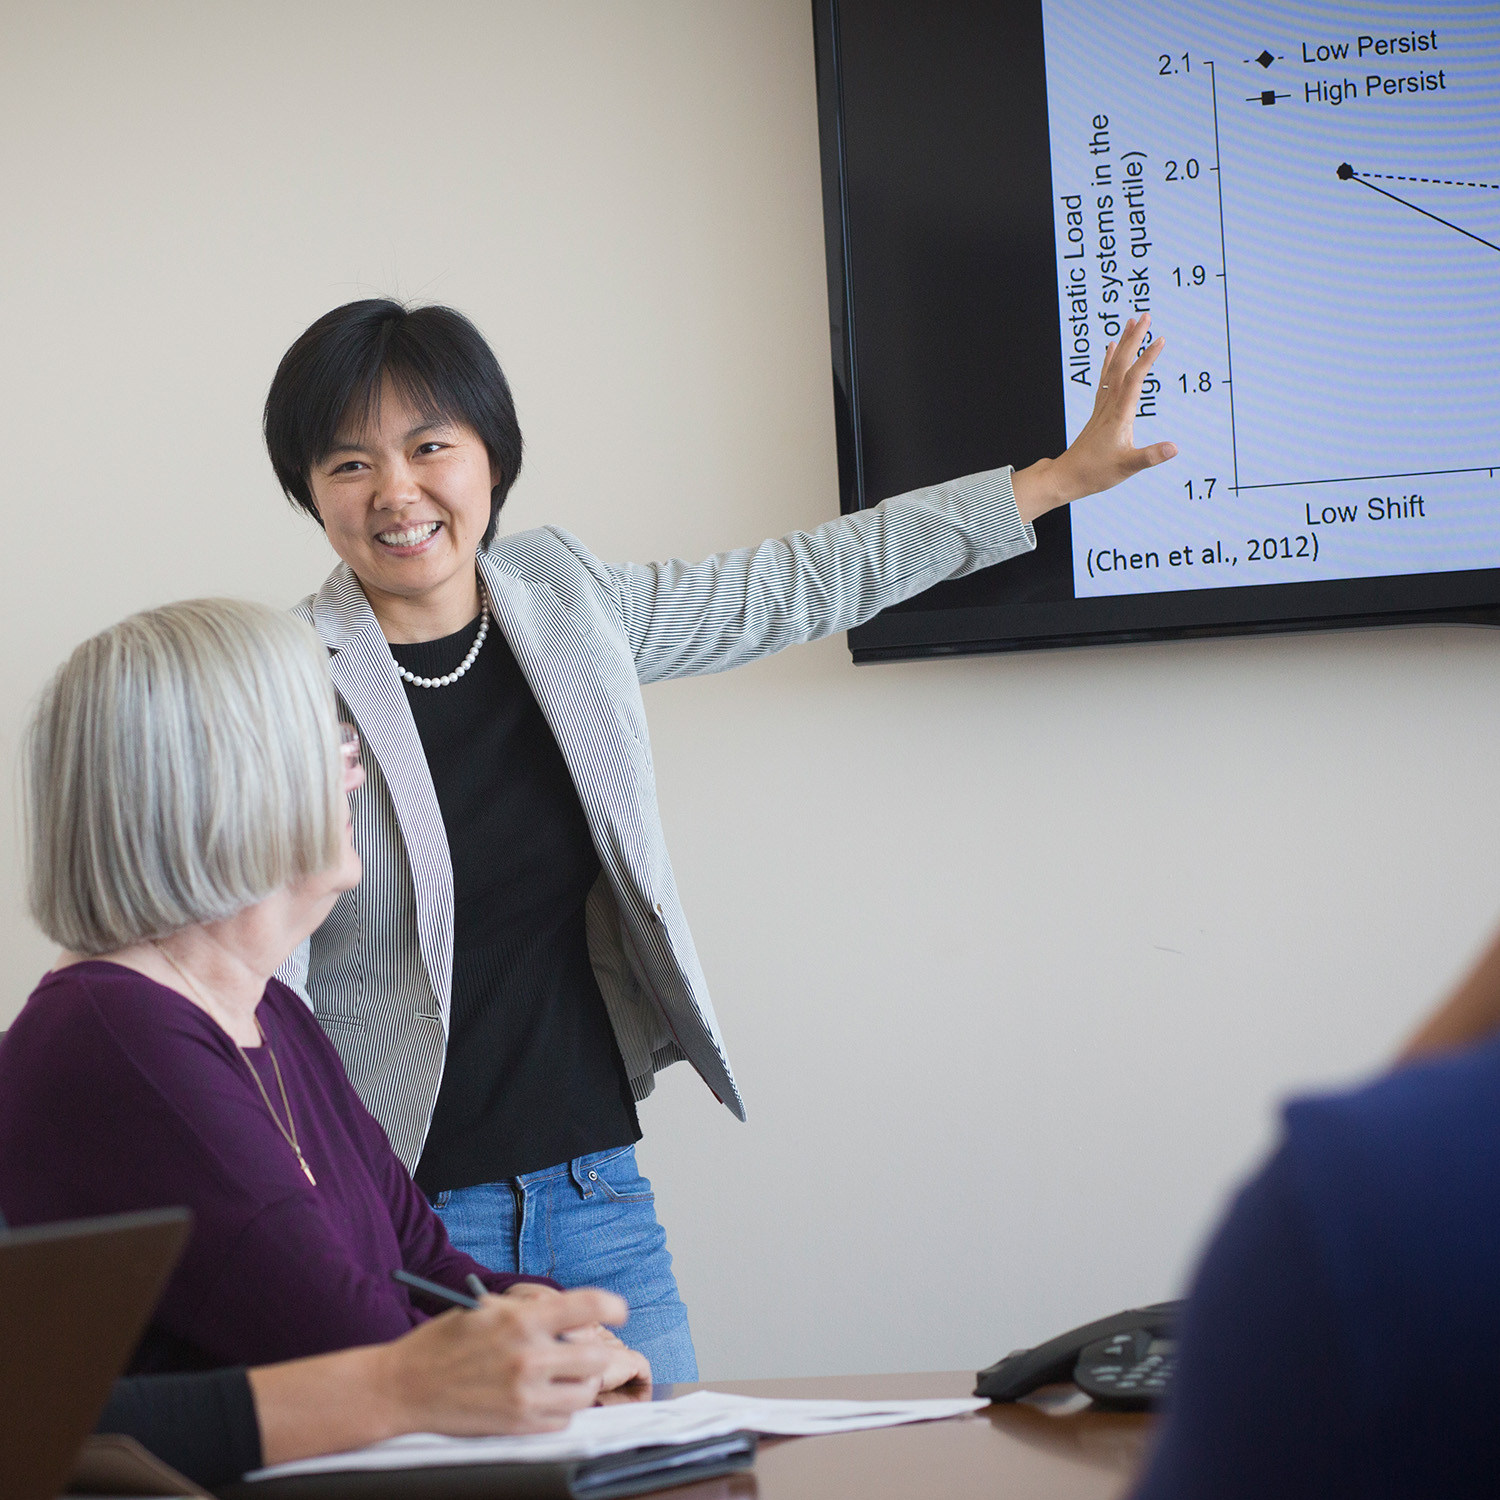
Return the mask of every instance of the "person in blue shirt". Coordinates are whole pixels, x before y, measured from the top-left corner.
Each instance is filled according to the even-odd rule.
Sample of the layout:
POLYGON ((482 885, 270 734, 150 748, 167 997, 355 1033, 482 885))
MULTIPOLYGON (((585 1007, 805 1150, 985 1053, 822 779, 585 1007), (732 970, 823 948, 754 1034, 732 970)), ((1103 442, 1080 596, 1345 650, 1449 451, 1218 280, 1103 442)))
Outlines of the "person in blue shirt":
POLYGON ((1479 1034, 1492 1009, 1483 1001, 1500 971, 1499 945, 1458 993, 1407 1046, 1407 1065, 1358 1089, 1290 1103, 1279 1148, 1239 1195, 1201 1262, 1183 1317, 1172 1399, 1134 1500, 1236 1500, 1252 1496, 1291 1500, 1500 1494, 1500 1040, 1490 1038, 1460 1051, 1430 1051, 1479 1034))

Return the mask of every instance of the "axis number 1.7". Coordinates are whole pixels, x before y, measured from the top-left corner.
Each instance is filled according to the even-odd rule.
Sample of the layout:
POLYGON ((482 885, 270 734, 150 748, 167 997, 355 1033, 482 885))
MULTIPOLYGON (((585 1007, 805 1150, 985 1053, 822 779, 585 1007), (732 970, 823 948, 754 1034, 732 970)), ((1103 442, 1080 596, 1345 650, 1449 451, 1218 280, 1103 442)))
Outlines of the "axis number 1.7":
POLYGON ((1217 483, 1217 477, 1207 477, 1195 481, 1190 479, 1184 483, 1184 488, 1190 501, 1211 499, 1215 487, 1217 483))

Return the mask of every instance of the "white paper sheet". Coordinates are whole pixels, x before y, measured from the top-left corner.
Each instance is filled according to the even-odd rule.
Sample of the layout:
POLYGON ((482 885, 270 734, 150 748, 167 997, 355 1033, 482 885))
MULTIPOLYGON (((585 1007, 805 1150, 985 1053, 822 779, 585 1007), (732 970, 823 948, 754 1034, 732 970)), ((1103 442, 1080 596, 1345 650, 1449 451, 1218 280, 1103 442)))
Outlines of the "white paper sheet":
POLYGON ((349 1453, 298 1461, 256 1471, 246 1477, 253 1481, 296 1475, 513 1462, 565 1461, 592 1458, 647 1445, 684 1443, 743 1430, 781 1436, 801 1436, 844 1432, 946 1418, 968 1413, 989 1404, 980 1397, 899 1401, 777 1400, 701 1391, 669 1400, 589 1408, 576 1414, 567 1428, 558 1432, 515 1437, 451 1438, 428 1434, 409 1435, 349 1453))

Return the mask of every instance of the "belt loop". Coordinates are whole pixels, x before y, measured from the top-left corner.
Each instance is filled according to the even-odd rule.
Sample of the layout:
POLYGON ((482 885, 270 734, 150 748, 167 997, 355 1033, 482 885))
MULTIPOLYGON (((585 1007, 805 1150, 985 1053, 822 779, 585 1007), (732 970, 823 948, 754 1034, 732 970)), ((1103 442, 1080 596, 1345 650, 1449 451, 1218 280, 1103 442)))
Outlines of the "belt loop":
POLYGON ((585 1199, 593 1197, 594 1188, 584 1167, 585 1157, 571 1159, 570 1166, 570 1172, 573 1179, 580 1192, 585 1199))

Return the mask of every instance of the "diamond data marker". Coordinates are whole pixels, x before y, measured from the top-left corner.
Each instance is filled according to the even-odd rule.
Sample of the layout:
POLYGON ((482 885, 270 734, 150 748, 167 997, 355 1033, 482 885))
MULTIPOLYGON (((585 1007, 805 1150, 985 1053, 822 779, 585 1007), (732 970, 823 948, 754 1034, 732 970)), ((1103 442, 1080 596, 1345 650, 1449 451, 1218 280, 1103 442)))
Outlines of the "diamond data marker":
POLYGON ((1258 62, 1263 68, 1268 69, 1275 59, 1273 55, 1267 50, 1263 50, 1254 60, 1258 62))

